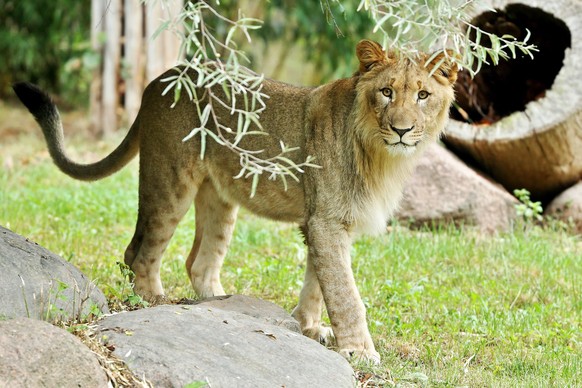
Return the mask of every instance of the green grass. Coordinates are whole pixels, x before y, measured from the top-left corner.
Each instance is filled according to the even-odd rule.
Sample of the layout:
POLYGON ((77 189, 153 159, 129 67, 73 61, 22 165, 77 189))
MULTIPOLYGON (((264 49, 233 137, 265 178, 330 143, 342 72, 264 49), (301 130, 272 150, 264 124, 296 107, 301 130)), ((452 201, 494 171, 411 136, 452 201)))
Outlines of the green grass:
MULTIPOLYGON (((353 245, 353 265, 360 291, 367 307, 372 335, 383 358, 382 365, 371 369, 360 367, 386 386, 473 387, 582 387, 582 362, 580 345, 582 249, 582 240, 558 228, 533 227, 497 236, 486 236, 470 230, 463 231, 451 228, 416 231, 394 226, 391 232, 377 238, 362 238, 353 245)), ((0 224, 39 243, 73 263, 94 280, 110 298, 129 290, 115 263, 122 260, 124 251, 132 236, 137 210, 137 166, 135 162, 117 175, 91 184, 74 181, 60 173, 50 162, 41 142, 34 136, 17 145, 11 144, 0 155, 0 224)), ((303 279, 305 252, 301 237, 294 226, 260 219, 242 211, 221 278, 227 293, 240 293, 265 298, 291 310, 296 302, 303 279)), ((180 225, 164 257, 162 268, 162 279, 168 295, 173 298, 194 297, 183 266, 194 237, 194 214, 191 210, 180 225)), ((94 145, 74 145, 81 150, 93 149, 94 145)), ((99 150, 110 149, 104 144, 99 150)))

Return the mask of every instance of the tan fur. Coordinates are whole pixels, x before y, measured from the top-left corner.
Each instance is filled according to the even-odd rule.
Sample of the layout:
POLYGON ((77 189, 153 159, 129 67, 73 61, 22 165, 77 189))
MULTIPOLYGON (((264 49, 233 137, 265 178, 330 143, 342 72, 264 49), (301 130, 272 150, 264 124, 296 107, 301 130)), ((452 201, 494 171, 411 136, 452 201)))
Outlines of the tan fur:
MULTIPOLYGON (((181 141, 199 122, 194 105, 184 97, 172 108, 172 97, 160 95, 167 84, 159 81, 173 70, 152 82, 145 91, 140 112, 125 141, 109 156, 93 165, 77 165, 64 155, 60 119, 35 114, 44 130, 52 157, 63 171, 78 179, 98 179, 120 169, 140 148, 139 209, 135 234, 125 254, 125 261, 135 273, 135 291, 152 300, 164 294, 159 274, 162 254, 177 224, 194 200, 196 209, 196 236, 186 265, 194 290, 202 297, 224 294, 219 273, 233 230, 238 207, 243 206, 261 216, 298 223, 304 233, 308 251, 305 281, 298 305, 292 314, 299 320, 305 334, 318 340, 331 336, 331 331, 321 326, 322 305, 325 301, 340 353, 347 356, 355 354, 374 360, 379 360, 367 328, 364 308, 351 271, 350 247, 353 237, 360 232, 377 233, 385 230, 386 222, 397 206, 404 182, 423 148, 438 138, 448 117, 457 70, 442 54, 426 65, 428 56, 422 56, 417 63, 384 52, 378 43, 362 40, 355 49, 360 61, 359 71, 351 78, 343 79, 315 88, 301 88, 270 80, 264 82, 264 92, 270 96, 261 119, 263 128, 271 136, 249 136, 242 141, 242 147, 252 150, 264 150, 262 157, 274 156, 280 152, 280 142, 301 148, 291 156, 299 163, 310 154, 322 168, 310 168, 285 191, 281 182, 261 179, 255 197, 250 197, 251 183, 246 179, 232 179, 240 171, 239 156, 208 140, 205 158, 201 161, 199 139, 181 141)), ((223 123, 236 128, 236 116, 217 108, 217 112, 223 123)))

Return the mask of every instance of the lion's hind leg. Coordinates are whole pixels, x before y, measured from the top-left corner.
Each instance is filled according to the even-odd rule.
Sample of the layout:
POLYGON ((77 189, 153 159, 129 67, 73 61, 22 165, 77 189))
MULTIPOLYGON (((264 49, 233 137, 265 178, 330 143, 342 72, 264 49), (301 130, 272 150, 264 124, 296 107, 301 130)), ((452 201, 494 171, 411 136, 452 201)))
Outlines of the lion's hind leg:
POLYGON ((192 249, 186 262, 186 269, 190 277, 193 288, 199 297, 203 298, 225 294, 220 281, 220 272, 233 232, 239 207, 223 200, 219 195, 212 183, 207 179, 202 183, 195 200, 196 234, 192 249))
POLYGON ((178 224, 192 204, 194 198, 203 177, 194 177, 190 174, 177 174, 169 163, 166 167, 162 163, 154 169, 143 165, 148 162, 140 161, 140 186, 138 215, 135 233, 125 253, 125 262, 134 272, 134 292, 149 301, 156 302, 163 298, 164 293, 160 277, 161 258, 178 224))

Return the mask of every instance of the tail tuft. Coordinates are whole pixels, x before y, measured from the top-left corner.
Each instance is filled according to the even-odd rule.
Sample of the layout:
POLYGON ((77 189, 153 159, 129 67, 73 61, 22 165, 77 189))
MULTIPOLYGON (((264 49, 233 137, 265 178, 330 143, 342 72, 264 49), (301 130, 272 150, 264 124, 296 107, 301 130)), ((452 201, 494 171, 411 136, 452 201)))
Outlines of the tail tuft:
POLYGON ((54 113, 55 105, 50 96, 34 84, 26 82, 19 82, 12 85, 13 89, 18 97, 21 101, 35 117, 38 120, 54 113))

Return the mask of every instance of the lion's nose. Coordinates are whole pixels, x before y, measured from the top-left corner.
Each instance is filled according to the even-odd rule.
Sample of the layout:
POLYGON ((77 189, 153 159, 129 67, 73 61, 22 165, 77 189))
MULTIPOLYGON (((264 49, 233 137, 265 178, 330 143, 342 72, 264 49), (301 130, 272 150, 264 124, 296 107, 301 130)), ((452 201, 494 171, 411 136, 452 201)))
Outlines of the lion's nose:
POLYGON ((408 132, 412 130, 414 127, 413 125, 412 127, 406 128, 400 128, 392 127, 392 128, 400 137, 401 138, 408 132))

